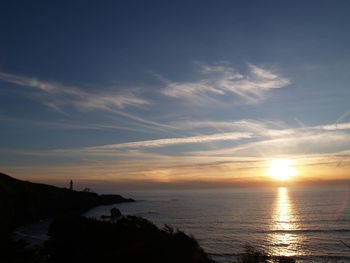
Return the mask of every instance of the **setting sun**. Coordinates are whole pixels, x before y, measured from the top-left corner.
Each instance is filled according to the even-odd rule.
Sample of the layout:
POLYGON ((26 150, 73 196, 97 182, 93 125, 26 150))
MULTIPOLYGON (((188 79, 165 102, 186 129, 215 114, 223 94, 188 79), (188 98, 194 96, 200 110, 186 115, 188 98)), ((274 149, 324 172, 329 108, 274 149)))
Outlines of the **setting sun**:
POLYGON ((287 180, 292 176, 298 175, 298 171, 292 167, 293 163, 291 160, 285 159, 277 159, 270 161, 270 162, 267 174, 271 177, 278 180, 283 181, 287 180))

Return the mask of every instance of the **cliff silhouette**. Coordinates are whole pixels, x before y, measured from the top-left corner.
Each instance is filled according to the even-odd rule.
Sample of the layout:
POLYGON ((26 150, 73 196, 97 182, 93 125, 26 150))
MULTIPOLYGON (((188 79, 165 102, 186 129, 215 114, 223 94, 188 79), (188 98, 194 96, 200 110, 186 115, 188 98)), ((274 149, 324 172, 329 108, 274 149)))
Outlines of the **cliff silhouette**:
POLYGON ((112 204, 124 202, 132 202, 135 200, 123 198, 121 195, 99 195, 95 193, 80 191, 76 191, 64 188, 61 188, 45 184, 34 183, 26 181, 19 180, 2 173, 0 173, 0 236, 12 230, 16 227, 44 218, 53 217, 63 214, 72 213, 79 214, 95 206, 112 204))
POLYGON ((71 263, 124 262, 166 262, 173 263, 177 262, 192 263, 214 263, 199 245, 197 241, 183 232, 167 226, 161 229, 149 221, 140 217, 130 216, 125 217, 118 214, 118 220, 104 221, 82 217, 80 213, 94 206, 135 201, 118 195, 100 195, 84 191, 80 192, 48 185, 22 181, 0 173, 0 262, 13 263, 58 263, 64 262, 71 263), (23 240, 16 241, 12 239, 12 231, 16 227, 45 217, 50 217, 54 218, 49 230, 49 240, 35 248, 29 248, 23 240))

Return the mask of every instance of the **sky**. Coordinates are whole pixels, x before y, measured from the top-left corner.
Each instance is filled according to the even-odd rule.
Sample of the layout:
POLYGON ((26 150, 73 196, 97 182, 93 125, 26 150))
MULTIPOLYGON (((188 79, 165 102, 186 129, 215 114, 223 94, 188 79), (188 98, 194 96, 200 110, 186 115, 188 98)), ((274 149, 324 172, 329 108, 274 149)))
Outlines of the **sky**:
POLYGON ((287 159, 298 172, 292 182, 344 182, 350 179, 350 66, 349 1, 257 1, 200 0, 196 1, 5 1, 0 3, 0 171, 22 179, 68 185, 69 179, 98 188, 108 187, 131 188, 167 187, 188 188, 262 185, 274 181, 266 175, 269 165, 275 159, 287 159))

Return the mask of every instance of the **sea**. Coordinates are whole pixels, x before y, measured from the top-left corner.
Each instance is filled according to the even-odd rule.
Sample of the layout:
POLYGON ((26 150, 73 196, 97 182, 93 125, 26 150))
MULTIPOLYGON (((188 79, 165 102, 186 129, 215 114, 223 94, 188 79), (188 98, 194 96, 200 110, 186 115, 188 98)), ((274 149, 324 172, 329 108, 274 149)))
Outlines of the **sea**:
MULTIPOLYGON (((135 203, 125 203, 96 207, 86 212, 84 216, 100 219, 101 215, 109 215, 111 208, 116 207, 125 215, 135 215, 148 219, 160 227, 167 225, 171 226, 195 237, 203 249, 215 260, 220 263, 236 262, 246 246, 250 245, 273 256, 291 256, 299 262, 315 262, 319 263, 344 262, 350 262, 350 248, 345 245, 350 245, 350 186, 336 187, 294 188, 286 187, 259 189, 192 190, 115 191, 115 194, 121 194, 125 197, 136 199, 135 203)), ((33 244, 44 241, 51 219, 47 219, 36 223, 18 228, 16 232, 17 238, 23 238, 33 244)))
POLYGON ((116 207, 125 215, 136 215, 150 220, 160 227, 167 225, 171 226, 195 237, 201 246, 213 259, 220 263, 235 262, 248 244, 249 245, 275 256, 283 255, 292 257, 300 262, 350 262, 350 249, 345 244, 350 245, 350 187, 338 187, 296 188, 283 187, 264 189, 187 190, 166 190, 132 191, 117 192, 123 196, 134 198, 137 202, 95 207, 87 212, 84 216, 98 218, 102 215, 108 215, 111 208, 116 207))

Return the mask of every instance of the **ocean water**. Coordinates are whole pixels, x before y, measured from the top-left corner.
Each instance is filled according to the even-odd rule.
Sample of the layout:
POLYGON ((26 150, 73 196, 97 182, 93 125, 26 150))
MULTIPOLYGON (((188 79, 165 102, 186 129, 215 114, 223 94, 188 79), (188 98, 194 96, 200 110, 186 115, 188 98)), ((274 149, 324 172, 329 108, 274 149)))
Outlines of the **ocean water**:
POLYGON ((218 262, 235 262, 237 257, 248 243, 273 255, 280 255, 291 256, 303 262, 350 262, 350 249, 343 245, 341 241, 350 244, 350 187, 304 188, 290 188, 282 187, 270 189, 244 189, 222 190, 148 191, 118 192, 124 196, 134 198, 138 202, 97 207, 87 212, 86 216, 98 218, 102 215, 108 215, 111 207, 118 207, 124 215, 137 215, 148 219, 161 227, 165 224, 172 226, 194 236, 205 250, 218 262))

